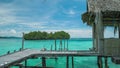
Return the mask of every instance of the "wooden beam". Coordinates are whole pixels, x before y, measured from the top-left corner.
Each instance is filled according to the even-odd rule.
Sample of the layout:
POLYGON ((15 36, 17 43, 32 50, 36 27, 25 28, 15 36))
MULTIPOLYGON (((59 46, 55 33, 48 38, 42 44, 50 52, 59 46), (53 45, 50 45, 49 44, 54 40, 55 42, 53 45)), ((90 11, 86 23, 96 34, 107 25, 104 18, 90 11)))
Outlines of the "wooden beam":
POLYGON ((55 39, 54 43, 55 41, 55 52, 57 50, 56 39, 55 39))
POLYGON ((74 68, 74 57, 72 55, 72 68, 74 68))
POLYGON ((68 38, 67 41, 67 51, 69 49, 68 46, 68 38))
POLYGON ((69 68, 69 56, 67 56, 66 59, 66 68, 69 68))
POLYGON ((42 67, 45 68, 46 68, 46 58, 44 57, 42 57, 42 67))
POLYGON ((64 51, 65 49, 65 38, 64 40, 64 51))
POLYGON ((105 63, 105 67, 103 68, 109 68, 108 63, 107 57, 104 57, 105 63))
POLYGON ((24 49, 24 33, 23 31, 22 43, 22 49, 24 49))
POLYGON ((25 68, 27 68, 27 58, 25 61, 25 68))
POLYGON ((120 23, 118 27, 119 38, 120 40, 120 23))
POLYGON ((100 56, 98 56, 97 59, 98 68, 103 68, 102 57, 100 56))
POLYGON ((97 39, 98 43, 97 41, 98 48, 98 52, 100 55, 104 54, 104 50, 102 49, 104 49, 104 45, 102 40, 100 40, 104 38, 104 27, 102 18, 103 18, 101 11, 98 9, 96 12, 96 18, 95 19, 96 27, 97 31, 96 29, 97 33, 96 32, 97 36, 97 39))

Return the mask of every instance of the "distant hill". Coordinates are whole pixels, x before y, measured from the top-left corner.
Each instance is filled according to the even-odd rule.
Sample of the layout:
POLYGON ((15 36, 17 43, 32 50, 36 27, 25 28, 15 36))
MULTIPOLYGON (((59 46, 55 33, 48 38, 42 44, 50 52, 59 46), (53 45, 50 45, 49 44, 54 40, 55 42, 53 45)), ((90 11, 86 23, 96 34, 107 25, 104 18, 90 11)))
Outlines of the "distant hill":
POLYGON ((2 37, 1 35, 0 39, 21 39, 21 37, 2 37))

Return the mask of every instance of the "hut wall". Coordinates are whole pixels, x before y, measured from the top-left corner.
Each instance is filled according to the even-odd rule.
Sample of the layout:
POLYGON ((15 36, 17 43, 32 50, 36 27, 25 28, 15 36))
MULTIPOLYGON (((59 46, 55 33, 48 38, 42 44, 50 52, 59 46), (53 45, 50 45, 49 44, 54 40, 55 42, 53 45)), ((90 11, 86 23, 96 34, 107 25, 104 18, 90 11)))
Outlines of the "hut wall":
POLYGON ((120 54, 120 39, 114 38, 107 38, 109 39, 104 39, 104 54, 107 56, 120 56, 119 52, 120 54))

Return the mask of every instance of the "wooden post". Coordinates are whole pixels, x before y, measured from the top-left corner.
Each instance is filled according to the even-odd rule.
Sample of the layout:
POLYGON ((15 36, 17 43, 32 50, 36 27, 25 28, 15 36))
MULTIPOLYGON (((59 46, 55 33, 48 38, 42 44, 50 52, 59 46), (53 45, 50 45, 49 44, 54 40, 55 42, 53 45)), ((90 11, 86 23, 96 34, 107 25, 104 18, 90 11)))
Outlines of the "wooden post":
POLYGON ((68 49, 68 38, 67 40, 67 51, 68 49))
POLYGON ((8 67, 3 67, 6 68, 10 68, 10 66, 6 66, 8 67))
POLYGON ((60 39, 60 44, 61 48, 60 48, 62 52, 62 39, 60 39))
POLYGON ((105 63, 105 67, 103 68, 109 68, 107 61, 107 57, 104 57, 105 63))
POLYGON ((55 41, 55 52, 57 49, 56 42, 56 38, 55 41))
POLYGON ((42 57, 42 68, 46 68, 46 61, 45 57, 42 57))
POLYGON ((118 27, 119 38, 120 40, 120 23, 118 27))
POLYGON ((22 43, 22 49, 24 49, 24 33, 23 31, 22 43))
POLYGON ((21 51, 23 49, 21 48, 18 50, 21 51))
POLYGON ((103 68, 102 57, 98 56, 97 59, 98 68, 103 68))
POLYGON ((25 68, 27 68, 27 58, 25 61, 25 68))
POLYGON ((92 31, 93 43, 93 49, 91 50, 97 51, 98 49, 96 42, 97 42, 96 39, 96 26, 94 22, 92 26, 92 31))
POLYGON ((10 54, 10 51, 8 51, 7 54, 10 54))
POLYGON ((74 57, 72 55, 72 68, 74 68, 74 57))
MULTIPOLYGON (((19 68, 24 68, 21 66, 19 66, 19 68)), ((25 68, 26 68, 26 67, 25 66, 25 68)))
POLYGON ((66 68, 69 68, 69 56, 67 56, 66 59, 66 68))
POLYGON ((104 27, 102 17, 103 17, 101 12, 99 8, 96 8, 96 16, 95 20, 96 26, 96 30, 97 34, 96 32, 97 36, 97 41, 98 49, 98 53, 102 55, 104 54, 104 41, 102 40, 104 37, 104 27))
POLYGON ((55 59, 56 64, 58 59, 56 56, 55 59))
POLYGON ((52 44, 51 46, 51 52, 52 50, 52 44))
POLYGON ((65 49, 65 38, 64 40, 64 51, 65 49))
POLYGON ((16 50, 13 51, 16 52, 16 50))

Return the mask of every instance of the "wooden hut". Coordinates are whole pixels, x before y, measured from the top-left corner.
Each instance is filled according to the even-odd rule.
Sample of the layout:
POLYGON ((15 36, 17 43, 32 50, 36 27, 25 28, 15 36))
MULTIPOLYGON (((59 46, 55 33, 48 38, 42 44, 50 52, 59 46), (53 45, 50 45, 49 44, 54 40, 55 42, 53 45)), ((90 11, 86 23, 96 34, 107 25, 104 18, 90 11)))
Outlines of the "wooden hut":
POLYGON ((114 57, 116 56, 120 56, 120 7, 119 9, 120 5, 120 0, 88 0, 87 3, 87 13, 86 11, 83 15, 82 13, 82 18, 83 22, 91 26, 92 26, 93 30, 93 50, 94 50, 100 54, 102 56, 110 56, 114 57), (107 26, 111 26, 116 28, 114 29, 118 28, 119 37, 117 38, 104 38, 104 27, 106 27, 107 26))

